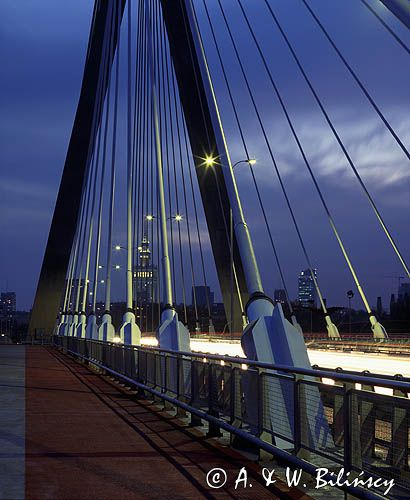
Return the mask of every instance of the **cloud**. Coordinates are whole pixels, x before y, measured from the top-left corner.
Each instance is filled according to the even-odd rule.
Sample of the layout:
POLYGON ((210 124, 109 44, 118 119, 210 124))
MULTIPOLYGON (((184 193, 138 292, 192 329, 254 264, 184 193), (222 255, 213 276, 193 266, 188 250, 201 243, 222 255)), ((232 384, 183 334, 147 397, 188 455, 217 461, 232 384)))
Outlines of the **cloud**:
MULTIPOLYGON (((350 114, 344 113, 343 121, 335 125, 363 181, 376 191, 382 192, 393 186, 402 190, 410 178, 409 162, 398 145, 377 118, 369 117, 357 117, 352 110, 350 114)), ((326 182, 340 188, 353 187, 354 175, 348 162, 326 123, 314 116, 300 115, 292 118, 313 172, 320 178, 326 178, 326 182)), ((280 172, 285 181, 291 176, 293 182, 305 182, 309 175, 299 150, 287 125, 271 119, 266 128, 268 132, 276 131, 269 139, 280 172)), ((272 172, 272 163, 264 138, 253 127, 252 148, 252 154, 257 157, 260 171, 265 173, 272 172)), ((410 119, 406 116, 396 116, 396 129, 404 144, 410 143, 410 119)), ((244 153, 237 153, 241 148, 237 140, 232 140, 231 156, 235 157, 244 153)), ((266 181, 276 182, 275 176, 265 175, 266 181)))

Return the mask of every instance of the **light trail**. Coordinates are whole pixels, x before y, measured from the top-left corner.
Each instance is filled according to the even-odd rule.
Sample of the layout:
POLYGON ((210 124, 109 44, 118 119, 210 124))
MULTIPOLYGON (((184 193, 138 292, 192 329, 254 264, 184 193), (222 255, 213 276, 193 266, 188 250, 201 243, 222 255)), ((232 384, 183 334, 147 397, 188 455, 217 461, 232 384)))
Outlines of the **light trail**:
MULTIPOLYGON (((358 371, 369 370, 370 372, 391 375, 401 374, 405 377, 410 377, 410 366, 409 359, 405 357, 393 356, 388 356, 384 354, 354 353, 356 352, 329 352, 321 350, 313 350, 309 349, 308 354, 312 365, 316 364, 322 367, 333 369, 340 367, 346 370, 358 371)), ((195 339, 191 339, 191 346, 193 351, 204 353, 245 357, 239 341, 214 341, 195 339)), ((141 342, 145 345, 158 346, 157 341, 155 337, 143 337, 141 342)))

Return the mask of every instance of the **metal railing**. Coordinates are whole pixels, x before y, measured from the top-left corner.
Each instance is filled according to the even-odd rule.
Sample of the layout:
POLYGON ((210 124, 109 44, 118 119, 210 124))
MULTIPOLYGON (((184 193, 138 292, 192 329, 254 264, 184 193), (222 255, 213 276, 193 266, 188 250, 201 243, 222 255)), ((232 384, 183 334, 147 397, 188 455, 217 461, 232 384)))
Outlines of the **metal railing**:
MULTIPOLYGON (((299 369, 257 362, 240 358, 188 352, 183 353, 148 347, 127 346, 71 337, 54 337, 54 344, 67 352, 88 361, 114 375, 191 413, 194 418, 208 420, 210 433, 217 433, 222 429, 241 437, 289 464, 302 469, 314 476, 318 466, 337 472, 342 468, 353 477, 363 472, 361 479, 372 478, 394 479, 395 485, 387 498, 410 498, 410 458, 409 447, 410 381, 366 374, 349 373, 320 369, 299 369), (319 415, 318 407, 324 414, 326 423, 320 439, 314 439, 311 425, 319 415), (277 403, 285 395, 286 415, 277 403), (389 391, 392 395, 379 393, 389 391)), ((370 490, 347 485, 341 488, 360 498, 379 498, 383 490, 370 490)))

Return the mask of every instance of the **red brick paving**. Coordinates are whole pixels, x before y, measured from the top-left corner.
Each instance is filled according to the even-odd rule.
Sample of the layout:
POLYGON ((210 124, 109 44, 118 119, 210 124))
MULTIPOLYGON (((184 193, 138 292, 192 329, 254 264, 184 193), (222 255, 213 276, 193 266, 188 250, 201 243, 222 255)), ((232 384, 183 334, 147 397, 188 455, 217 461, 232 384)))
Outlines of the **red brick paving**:
MULTIPOLYGON (((26 499, 54 499, 84 500, 89 499, 110 500, 175 498, 180 499, 219 498, 285 498, 285 494, 276 495, 264 487, 254 465, 237 453, 203 437, 197 432, 195 437, 182 427, 182 423, 165 412, 161 412, 149 402, 132 397, 120 387, 82 365, 54 350, 41 347, 27 347, 26 364, 26 499), (205 480, 206 472, 215 467, 226 469, 229 479, 224 488, 218 490, 209 488, 205 480), (234 481, 242 466, 247 467, 252 488, 234 490, 234 481)), ((293 490, 288 498, 303 498, 300 492, 293 490)))

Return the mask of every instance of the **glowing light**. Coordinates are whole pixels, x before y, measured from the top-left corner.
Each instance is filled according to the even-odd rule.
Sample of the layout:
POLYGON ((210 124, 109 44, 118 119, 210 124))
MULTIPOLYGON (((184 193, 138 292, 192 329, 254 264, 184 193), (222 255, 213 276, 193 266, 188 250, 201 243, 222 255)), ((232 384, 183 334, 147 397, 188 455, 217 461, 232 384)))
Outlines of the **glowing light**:
POLYGON ((141 340, 141 344, 143 345, 154 346, 154 347, 158 346, 158 340, 154 337, 142 337, 141 340))
POLYGON ((215 158, 211 157, 212 156, 207 156, 205 159, 205 163, 208 167, 212 166, 216 163, 215 158))
POLYGON ((151 221, 154 219, 154 216, 149 214, 149 215, 146 216, 146 220, 151 221))
MULTIPOLYGON (((356 371, 360 372, 363 368, 363 362, 369 370, 374 373, 383 373, 387 375, 394 375, 399 372, 405 377, 410 377, 410 366, 406 358, 389 356, 378 354, 373 354, 335 352, 330 352, 309 349, 308 353, 311 363, 321 366, 333 369, 338 366, 342 366, 344 369, 356 371)), ((191 339, 191 348, 193 352, 200 352, 206 354, 214 354, 245 357, 239 341, 228 341, 214 340, 212 341, 195 339, 191 339)), ((142 337, 140 343, 144 345, 157 346, 159 341, 154 337, 142 337)), ((388 395, 392 395, 392 390, 387 388, 376 387, 374 392, 388 395)), ((321 379, 327 385, 334 385, 334 380, 330 378, 321 379)), ((240 363, 243 370, 248 369, 248 365, 240 363)), ((204 362, 207 362, 206 357, 204 362)))
POLYGON ((121 343, 121 338, 119 336, 115 336, 113 339, 113 343, 116 343, 117 344, 121 343))
POLYGON ((116 270, 120 269, 120 265, 116 264, 118 265, 115 265, 115 269, 118 269, 116 270))
POLYGON ((256 159, 252 158, 248 159, 249 166, 250 165, 255 165, 256 163, 256 159))
POLYGON ((98 268, 101 269, 104 267, 102 265, 98 265, 98 268))
POLYGON ((106 282, 103 280, 103 279, 99 282, 103 284, 106 282))
POLYGON ((115 250, 121 250, 121 246, 120 245, 116 245, 115 248, 115 250))
POLYGON ((177 222, 181 221, 182 219, 182 215, 178 214, 176 215, 174 216, 176 217, 174 217, 177 222))

